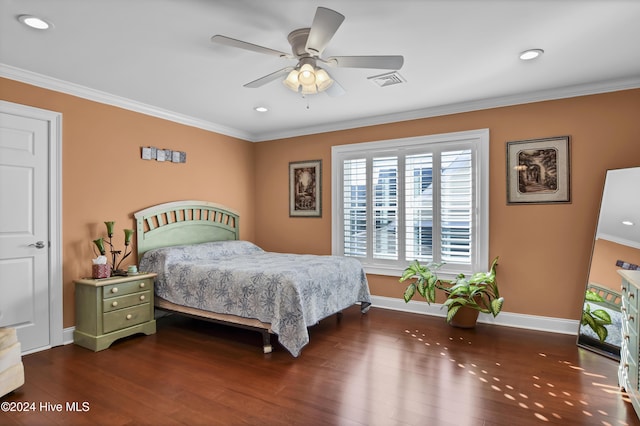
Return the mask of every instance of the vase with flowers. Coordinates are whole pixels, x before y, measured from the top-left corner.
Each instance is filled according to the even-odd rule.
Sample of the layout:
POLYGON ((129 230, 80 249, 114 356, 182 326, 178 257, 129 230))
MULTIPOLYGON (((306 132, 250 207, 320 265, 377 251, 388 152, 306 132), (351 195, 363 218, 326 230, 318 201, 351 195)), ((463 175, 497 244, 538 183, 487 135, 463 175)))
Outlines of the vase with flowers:
POLYGON ((131 247, 131 240, 134 233, 134 229, 124 229, 124 254, 122 250, 116 250, 112 240, 113 238, 115 222, 113 221, 106 221, 105 224, 107 231, 107 239, 100 237, 92 241, 98 250, 101 257, 106 255, 106 248, 105 244, 108 246, 111 257, 111 262, 110 266, 111 270, 111 276, 122 276, 127 275, 127 271, 121 270, 120 267, 121 263, 132 253, 131 247), (119 260, 117 258, 122 255, 119 260))

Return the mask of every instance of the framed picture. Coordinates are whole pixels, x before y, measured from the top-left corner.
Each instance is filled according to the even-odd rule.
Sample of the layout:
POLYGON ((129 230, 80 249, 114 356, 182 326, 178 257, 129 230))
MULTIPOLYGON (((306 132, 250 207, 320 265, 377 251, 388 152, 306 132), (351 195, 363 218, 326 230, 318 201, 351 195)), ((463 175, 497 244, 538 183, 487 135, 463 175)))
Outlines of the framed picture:
POLYGON ((151 160, 151 147, 142 147, 142 159, 147 160, 151 160))
POLYGON ((569 135, 549 138, 508 142, 506 146, 507 176, 507 204, 515 204, 570 203, 570 142, 569 135))
POLYGON ((289 163, 289 215, 292 217, 321 217, 321 160, 312 160, 314 161, 294 162, 289 163))
POLYGON ((172 157, 171 161, 174 163, 185 163, 186 161, 186 153, 181 151, 172 151, 172 157))

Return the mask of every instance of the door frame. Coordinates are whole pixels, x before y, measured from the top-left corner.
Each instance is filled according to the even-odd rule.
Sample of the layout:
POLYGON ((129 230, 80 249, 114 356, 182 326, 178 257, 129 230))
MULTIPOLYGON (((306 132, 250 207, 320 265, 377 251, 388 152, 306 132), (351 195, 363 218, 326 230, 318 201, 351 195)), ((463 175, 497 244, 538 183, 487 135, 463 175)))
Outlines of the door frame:
POLYGON ((63 344, 63 288, 62 281, 63 277, 62 262, 62 113, 0 100, 0 112, 31 118, 43 120, 48 122, 48 138, 49 142, 48 163, 49 170, 48 177, 48 191, 49 260, 48 264, 49 292, 49 345, 23 353, 35 352, 63 344))

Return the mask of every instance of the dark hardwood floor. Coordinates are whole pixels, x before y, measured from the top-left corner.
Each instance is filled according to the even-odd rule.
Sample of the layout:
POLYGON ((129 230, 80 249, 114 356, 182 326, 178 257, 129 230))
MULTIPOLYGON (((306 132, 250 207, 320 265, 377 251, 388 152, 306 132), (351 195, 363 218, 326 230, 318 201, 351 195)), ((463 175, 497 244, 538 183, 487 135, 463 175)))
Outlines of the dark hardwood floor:
POLYGON ((263 355, 259 333, 173 316, 159 319, 157 335, 136 336, 115 342, 110 349, 96 353, 71 344, 23 357, 26 380, 24 387, 2 398, 2 402, 19 400, 35 410, 27 412, 0 412, 0 425, 13 425, 337 425, 640 425, 632 407, 617 385, 617 362, 576 347, 575 337, 480 324, 473 331, 450 328, 443 319, 372 308, 368 314, 361 315, 357 306, 347 309, 341 319, 331 317, 310 328, 311 342, 296 359, 275 343, 273 354, 263 355), (48 411, 57 404, 61 404, 62 412, 48 411))

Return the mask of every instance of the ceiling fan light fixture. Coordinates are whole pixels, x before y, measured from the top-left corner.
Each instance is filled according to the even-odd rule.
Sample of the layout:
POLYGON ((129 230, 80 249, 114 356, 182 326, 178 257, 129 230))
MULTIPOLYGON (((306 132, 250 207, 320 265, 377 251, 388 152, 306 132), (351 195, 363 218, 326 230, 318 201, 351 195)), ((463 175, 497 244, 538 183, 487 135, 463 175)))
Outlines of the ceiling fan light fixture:
POLYGON ((300 71, 298 77, 299 82, 303 85, 313 85, 316 81, 316 77, 313 66, 309 64, 305 64, 301 66, 300 71))
POLYGON ((329 88, 334 82, 329 75, 324 69, 315 67, 309 63, 305 63, 298 69, 291 70, 286 78, 282 81, 284 85, 293 91, 302 93, 303 95, 316 94, 329 88))
POLYGON ((318 68, 316 71, 316 79, 317 91, 321 92, 329 88, 333 83, 333 81, 329 75, 324 69, 318 68))
POLYGON ((288 75, 283 81, 283 84, 287 87, 293 91, 297 92, 300 84, 298 80, 298 74, 299 74, 298 70, 294 69, 288 75))
POLYGON ((316 94, 318 93, 317 86, 314 84, 303 85, 301 87, 301 94, 305 95, 316 94))

